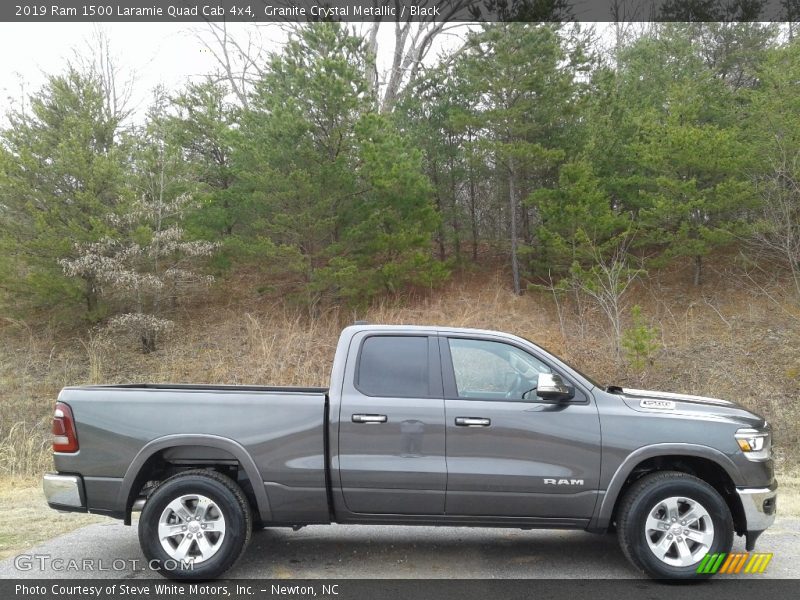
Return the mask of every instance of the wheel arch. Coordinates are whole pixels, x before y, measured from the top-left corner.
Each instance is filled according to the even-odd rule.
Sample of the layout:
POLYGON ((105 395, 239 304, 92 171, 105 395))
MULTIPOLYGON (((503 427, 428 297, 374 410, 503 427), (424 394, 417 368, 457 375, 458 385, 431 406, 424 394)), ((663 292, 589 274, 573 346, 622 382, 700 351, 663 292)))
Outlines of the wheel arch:
POLYGON ((600 532, 607 530, 611 524, 620 501, 628 487, 640 477, 648 473, 666 470, 676 470, 689 473, 699 477, 714 487, 726 501, 731 511, 737 533, 743 532, 744 512, 735 489, 736 485, 741 485, 742 477, 737 465, 726 455, 718 450, 704 445, 686 444, 656 444, 642 447, 631 453, 617 468, 587 529, 600 532))
MULTIPOLYGON (((147 443, 136 455, 126 471, 121 484, 117 499, 117 503, 124 515, 125 524, 130 524, 133 504, 140 490, 147 480, 151 467, 164 457, 165 453, 172 453, 177 456, 193 447, 212 451, 216 458, 208 460, 208 464, 226 460, 225 453, 236 461, 249 481, 252 488, 256 510, 262 522, 271 521, 271 511, 267 494, 263 484, 263 479, 253 459, 243 446, 230 438, 208 434, 175 434, 161 437, 147 443)), ((202 461, 195 468, 205 466, 202 461)))

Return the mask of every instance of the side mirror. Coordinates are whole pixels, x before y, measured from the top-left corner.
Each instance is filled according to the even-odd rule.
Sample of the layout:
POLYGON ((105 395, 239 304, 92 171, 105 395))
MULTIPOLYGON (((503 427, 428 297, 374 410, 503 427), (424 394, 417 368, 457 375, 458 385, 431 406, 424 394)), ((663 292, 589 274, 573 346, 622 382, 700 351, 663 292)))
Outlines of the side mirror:
POLYGON ((564 401, 572 399, 575 395, 574 387, 569 385, 564 382, 559 374, 541 373, 538 376, 538 380, 536 392, 537 397, 549 401, 564 401))

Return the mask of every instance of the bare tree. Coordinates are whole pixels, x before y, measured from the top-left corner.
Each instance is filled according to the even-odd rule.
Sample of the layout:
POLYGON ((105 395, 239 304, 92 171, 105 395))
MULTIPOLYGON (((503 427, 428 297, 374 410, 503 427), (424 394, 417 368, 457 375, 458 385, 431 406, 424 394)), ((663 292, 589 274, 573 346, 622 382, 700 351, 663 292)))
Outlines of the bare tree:
POLYGON ((591 253, 592 263, 587 267, 582 267, 576 263, 572 266, 569 282, 571 287, 591 300, 602 312, 606 317, 610 326, 609 336, 616 360, 621 360, 621 343, 623 335, 623 318, 628 308, 627 293, 631 286, 645 271, 630 265, 630 248, 634 235, 626 231, 601 247, 593 243, 587 238, 584 243, 591 253))
POLYGON ((247 107, 250 89, 263 75, 269 59, 269 52, 264 38, 266 34, 271 37, 280 39, 285 32, 285 26, 273 23, 263 24, 246 27, 237 27, 237 33, 230 31, 230 24, 226 22, 207 21, 206 27, 195 32, 198 39, 215 60, 219 69, 216 82, 224 81, 236 97, 241 106, 247 107))
MULTIPOLYGON (((400 10, 398 0, 373 0, 375 7, 397 5, 398 18, 394 22, 394 35, 391 49, 379 49, 378 33, 382 23, 378 20, 372 23, 366 36, 368 50, 372 58, 372 63, 376 65, 379 50, 391 53, 391 62, 383 82, 376 66, 367 74, 374 91, 378 93, 381 112, 391 112, 400 96, 403 89, 417 79, 423 66, 424 61, 431 51, 435 39, 444 33, 458 27, 464 27, 464 23, 454 23, 453 19, 466 13, 472 5, 476 4, 476 0, 454 0, 443 7, 445 12, 417 21, 411 21, 412 17, 407 13, 404 22, 399 19, 400 10)), ((434 0, 424 0, 418 3, 419 8, 426 8, 434 4, 434 0)))
MULTIPOLYGON (((464 28, 466 24, 452 21, 459 16, 463 17, 476 0, 455 0, 444 6, 438 16, 424 17, 413 22, 409 12, 400 20, 401 11, 398 0, 373 0, 373 7, 378 8, 395 6, 397 15, 393 21, 377 19, 364 27, 354 26, 353 33, 364 39, 368 58, 365 65, 365 75, 369 88, 382 112, 391 112, 405 88, 417 79, 433 47, 435 39, 455 28, 464 28), (379 69, 378 58, 384 54, 391 59, 385 73, 379 69), (380 35, 382 28, 393 27, 394 33, 389 43, 388 37, 380 35)), ((249 93, 254 83, 260 79, 266 69, 269 58, 268 40, 273 42, 288 38, 288 32, 299 27, 307 27, 307 24, 262 24, 232 29, 229 23, 208 21, 204 28, 195 32, 205 49, 213 56, 219 68, 218 80, 226 82, 242 106, 247 107, 249 93)), ((432 8, 435 0, 421 0, 419 8, 432 8)))
POLYGON ((614 27, 614 60, 618 64, 619 58, 619 54, 624 47, 627 41, 632 35, 634 29, 638 24, 635 22, 642 20, 642 8, 640 3, 635 0, 611 0, 610 9, 611 17, 614 27))
POLYGON ((789 268, 798 297, 800 300, 800 154, 788 151, 778 138, 778 154, 772 161, 770 172, 756 183, 762 202, 762 218, 755 230, 750 242, 756 250, 770 257, 783 261, 789 268))
POLYGON ((132 102, 134 87, 136 83, 136 73, 131 71, 125 71, 121 68, 119 58, 113 51, 110 38, 103 28, 96 26, 91 36, 84 41, 83 47, 74 49, 73 54, 73 61, 78 71, 89 74, 96 78, 99 83, 104 99, 106 118, 121 123, 130 115, 133 109, 132 102))

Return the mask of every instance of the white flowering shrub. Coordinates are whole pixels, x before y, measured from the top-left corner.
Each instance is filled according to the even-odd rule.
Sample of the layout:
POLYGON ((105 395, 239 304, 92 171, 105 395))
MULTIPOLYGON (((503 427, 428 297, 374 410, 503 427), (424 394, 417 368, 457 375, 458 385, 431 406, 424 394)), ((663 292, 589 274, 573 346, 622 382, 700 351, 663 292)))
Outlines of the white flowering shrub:
POLYGON ((124 215, 116 215, 110 222, 119 232, 119 239, 107 237, 99 242, 75 245, 76 258, 60 260, 66 276, 90 278, 97 283, 104 298, 117 303, 125 311, 110 318, 106 327, 115 333, 129 335, 148 353, 157 350, 157 338, 171 329, 174 323, 165 316, 176 304, 180 297, 190 296, 214 281, 213 277, 200 272, 195 268, 198 260, 212 255, 218 245, 209 241, 184 240, 185 230, 178 225, 185 212, 193 204, 189 195, 182 195, 163 204, 143 198, 134 203, 124 215), (150 239, 142 244, 143 231, 150 239))
POLYGON ((124 334, 132 334, 138 337, 138 341, 141 343, 143 351, 148 352, 156 351, 156 343, 157 335, 173 329, 174 323, 170 320, 157 317, 151 314, 135 313, 125 313, 113 317, 108 321, 107 329, 111 332, 118 332, 124 334))

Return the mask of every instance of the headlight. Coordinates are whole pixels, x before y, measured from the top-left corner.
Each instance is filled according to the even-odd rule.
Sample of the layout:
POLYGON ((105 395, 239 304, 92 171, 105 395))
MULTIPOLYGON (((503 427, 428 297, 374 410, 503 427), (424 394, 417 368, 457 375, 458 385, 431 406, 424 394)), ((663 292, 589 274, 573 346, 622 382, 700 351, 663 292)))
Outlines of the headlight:
POLYGON ((771 445, 771 433, 768 431, 761 431, 747 428, 745 429, 740 429, 735 433, 735 438, 739 447, 748 459, 754 461, 761 461, 770 459, 771 445))

